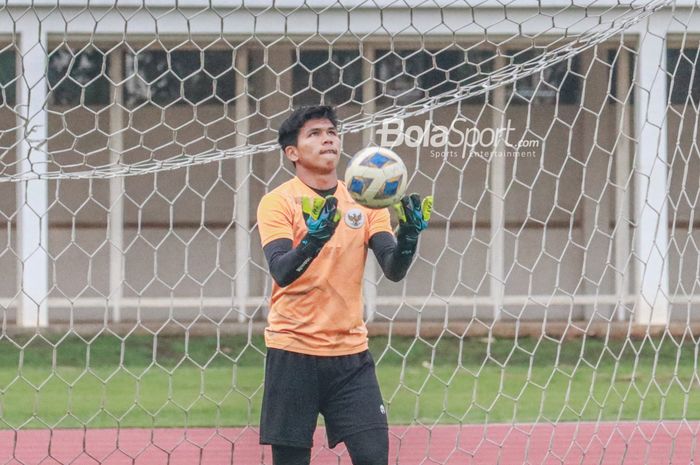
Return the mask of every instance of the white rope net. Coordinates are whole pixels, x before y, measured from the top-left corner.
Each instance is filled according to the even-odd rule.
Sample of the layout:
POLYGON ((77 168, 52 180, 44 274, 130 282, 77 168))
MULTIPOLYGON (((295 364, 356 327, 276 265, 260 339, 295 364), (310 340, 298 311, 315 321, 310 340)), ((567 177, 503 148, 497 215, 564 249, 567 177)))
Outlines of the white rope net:
MULTIPOLYGON (((368 145, 389 145, 404 158, 410 173, 409 191, 435 195, 435 214, 406 280, 391 284, 370 258, 364 286, 366 316, 373 333, 372 346, 392 428, 392 463, 689 463, 696 459, 700 380, 696 373, 700 270, 696 209, 699 195, 700 15, 694 1, 345 1, 211 2, 6 0, 0 7, 0 238, 2 333, 0 339, 0 464, 59 463, 271 463, 268 451, 255 448, 265 351, 261 338, 271 283, 259 243, 255 212, 260 197, 294 174, 276 145, 276 129, 294 107, 321 103, 335 105, 342 120, 343 153, 340 174, 351 154, 368 145)), ((346 452, 317 448, 312 463, 350 463, 346 452)))

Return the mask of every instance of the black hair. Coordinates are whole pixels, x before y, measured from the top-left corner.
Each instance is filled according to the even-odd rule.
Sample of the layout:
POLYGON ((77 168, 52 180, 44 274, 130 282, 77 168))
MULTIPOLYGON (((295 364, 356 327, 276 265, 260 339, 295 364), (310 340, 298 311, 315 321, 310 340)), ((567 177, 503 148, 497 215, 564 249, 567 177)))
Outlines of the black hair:
POLYGON ((289 146, 297 146, 299 131, 307 121, 317 119, 328 119, 337 129, 338 125, 337 115, 334 108, 330 106, 320 105, 316 106, 306 106, 295 109, 292 113, 281 125, 278 131, 278 141, 283 151, 289 146))

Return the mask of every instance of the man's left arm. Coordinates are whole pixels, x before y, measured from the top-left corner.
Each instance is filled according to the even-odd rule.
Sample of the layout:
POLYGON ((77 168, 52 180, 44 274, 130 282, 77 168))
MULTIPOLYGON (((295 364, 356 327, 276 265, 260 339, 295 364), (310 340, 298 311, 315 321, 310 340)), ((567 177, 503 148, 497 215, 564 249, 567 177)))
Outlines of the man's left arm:
POLYGON ((399 204, 394 205, 399 221, 396 237, 389 231, 378 231, 370 237, 369 243, 385 275, 392 281, 397 282, 404 278, 409 268, 416 250, 420 233, 427 228, 432 211, 433 203, 433 196, 427 196, 423 201, 417 193, 402 198, 399 204))

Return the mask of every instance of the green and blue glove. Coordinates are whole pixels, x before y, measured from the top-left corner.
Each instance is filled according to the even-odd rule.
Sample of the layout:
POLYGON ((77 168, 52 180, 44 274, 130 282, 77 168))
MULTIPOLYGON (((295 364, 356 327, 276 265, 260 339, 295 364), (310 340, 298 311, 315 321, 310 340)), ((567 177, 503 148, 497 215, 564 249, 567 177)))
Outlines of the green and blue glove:
POLYGON ((327 242, 331 239, 340 220, 341 214, 337 207, 337 199, 333 196, 328 196, 324 198, 318 197, 312 198, 302 197, 301 202, 302 208, 302 212, 308 231, 302 240, 300 246, 309 256, 316 256, 327 242))
POLYGON ((399 221, 399 225, 397 233, 397 242, 402 254, 414 254, 420 233, 428 227, 428 223, 430 219, 433 207, 433 196, 426 196, 422 201, 419 194, 413 193, 402 198, 400 202, 394 205, 399 221))

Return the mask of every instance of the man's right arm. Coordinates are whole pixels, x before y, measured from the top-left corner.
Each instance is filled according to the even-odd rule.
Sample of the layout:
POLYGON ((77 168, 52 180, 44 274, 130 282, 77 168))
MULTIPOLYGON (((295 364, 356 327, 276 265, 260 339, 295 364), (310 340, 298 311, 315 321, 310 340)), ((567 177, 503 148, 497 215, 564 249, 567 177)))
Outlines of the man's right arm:
POLYGON ((292 248, 292 240, 281 238, 272 241, 263 247, 264 252, 269 268, 271 274, 276 283, 281 287, 286 287, 300 277, 310 265, 315 257, 315 255, 308 255, 303 247, 292 248))
POLYGON ((340 218, 340 214, 337 210, 337 200, 331 196, 324 198, 302 198, 302 210, 308 231, 297 247, 292 248, 292 234, 291 219, 288 212, 281 208, 279 203, 266 196, 261 203, 258 209, 258 221, 261 237, 264 244, 263 249, 272 277, 279 286, 285 287, 302 275, 332 236, 340 218))

